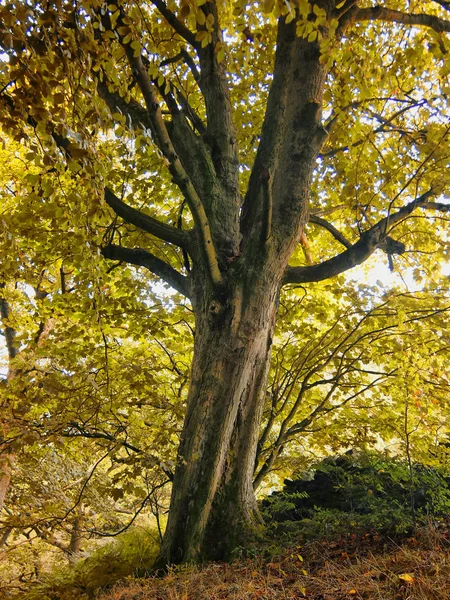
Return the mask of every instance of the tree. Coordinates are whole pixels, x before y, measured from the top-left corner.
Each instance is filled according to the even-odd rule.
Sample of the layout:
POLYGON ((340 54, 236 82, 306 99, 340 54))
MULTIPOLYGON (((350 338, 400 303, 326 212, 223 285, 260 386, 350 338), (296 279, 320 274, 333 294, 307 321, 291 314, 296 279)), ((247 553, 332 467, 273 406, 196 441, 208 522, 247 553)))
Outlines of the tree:
POLYGON ((34 164, 27 203, 61 230, 74 235, 83 228, 94 272, 100 257, 145 268, 189 299, 195 316, 195 341, 189 393, 174 479, 169 519, 158 565, 204 558, 223 558, 254 535, 260 521, 252 482, 280 287, 329 279, 365 261, 379 248, 386 252, 392 269, 407 251, 405 263, 419 268, 417 253, 426 253, 422 268, 431 270, 445 250, 442 234, 449 205, 438 198, 447 183, 448 139, 448 4, 444 2, 397 2, 395 8, 350 0, 236 2, 233 8, 216 0, 149 1, 142 2, 47 2, 13 3, 0 7, 2 48, 8 59, 2 62, 2 124, 7 133, 30 148, 26 159, 34 164), (314 252, 305 228, 307 223, 334 239, 314 252))
POLYGON ((258 449, 259 468, 255 474, 254 485, 258 486, 272 469, 283 469, 283 463, 291 467, 285 471, 289 477, 297 462, 300 471, 309 465, 300 459, 297 448, 307 448, 312 455, 316 451, 320 457, 328 448, 337 454, 344 448, 370 448, 382 438, 386 448, 391 444, 395 447, 403 437, 403 414, 409 403, 411 416, 414 411, 415 425, 424 443, 420 452, 415 451, 415 460, 431 461, 430 451, 436 452, 436 444, 446 420, 448 387, 445 368, 446 338, 437 332, 445 332, 449 311, 447 290, 438 285, 426 292, 397 292, 390 290, 379 300, 380 288, 359 284, 356 291, 345 285, 326 291, 327 284, 321 286, 321 305, 317 308, 317 284, 308 293, 303 289, 299 307, 292 292, 283 294, 283 305, 279 313, 281 329, 274 342, 272 366, 258 449), (326 319, 320 316, 326 310, 326 319), (410 389, 405 398, 405 388, 410 389))
POLYGON ((430 465, 441 453, 448 408, 448 383, 445 364, 448 341, 446 334, 449 312, 448 289, 445 281, 438 282, 431 290, 410 292, 389 290, 380 299, 380 287, 360 284, 354 289, 344 282, 338 287, 331 286, 329 282, 306 289, 283 292, 279 314, 278 332, 274 341, 272 365, 258 448, 259 469, 255 475, 254 484, 258 485, 273 470, 290 477, 293 471, 304 472, 316 456, 341 452, 345 449, 371 449, 382 440, 385 450, 405 454, 405 417, 413 424, 413 459, 430 465), (317 307, 317 296, 322 300, 317 307))
POLYGON ((0 396, 2 435, 0 439, 0 460, 8 469, 0 481, 7 502, 0 510, 0 552, 6 559, 5 572, 20 578, 24 572, 36 577, 41 559, 31 568, 30 552, 23 545, 30 546, 32 555, 48 558, 47 548, 59 548, 71 561, 80 543, 84 550, 92 537, 114 535, 131 524, 144 508, 161 514, 158 499, 170 479, 182 414, 181 399, 187 376, 183 346, 190 330, 182 307, 171 306, 170 314, 174 321, 173 334, 168 340, 163 328, 168 313, 152 295, 133 274, 112 270, 99 297, 99 288, 92 288, 93 273, 79 255, 85 240, 67 235, 67 243, 53 237, 52 217, 41 219, 39 231, 30 226, 29 206, 21 200, 29 197, 31 169, 24 173, 24 148, 10 141, 0 153, 4 176, 0 184, 3 214, 0 253, 2 257, 2 274, 0 331, 7 342, 0 370, 0 396), (10 487, 11 465, 14 473, 10 487))

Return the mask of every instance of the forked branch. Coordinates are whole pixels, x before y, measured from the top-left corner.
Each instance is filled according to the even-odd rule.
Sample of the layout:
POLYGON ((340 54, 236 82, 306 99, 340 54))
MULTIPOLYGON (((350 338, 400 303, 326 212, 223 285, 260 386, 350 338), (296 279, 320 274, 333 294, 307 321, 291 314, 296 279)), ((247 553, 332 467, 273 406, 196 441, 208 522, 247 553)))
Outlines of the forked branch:
POLYGON ((218 44, 223 43, 219 23, 219 13, 216 2, 213 0, 202 5, 200 9, 208 20, 212 21, 211 42, 204 47, 198 47, 198 54, 200 61, 200 73, 199 86, 204 97, 207 117, 207 135, 216 169, 217 174, 231 201, 236 200, 239 193, 238 174, 238 156, 237 137, 233 120, 228 80, 224 62, 218 62, 216 49, 218 44))
POLYGON ((362 234, 359 240, 348 248, 343 252, 332 258, 317 265, 301 267, 288 267, 286 270, 283 283, 301 283, 321 281, 333 277, 350 269, 364 262, 385 241, 388 232, 388 228, 408 217, 415 210, 420 207, 426 207, 427 199, 437 193, 430 189, 419 197, 406 205, 396 212, 384 218, 368 230, 362 234))
MULTIPOLYGON (((131 47, 131 41, 118 32, 124 25, 125 14, 121 8, 121 15, 117 21, 117 26, 115 30, 124 49, 135 80, 143 96, 155 143, 163 155, 174 181, 178 186, 187 202, 192 214, 203 258, 209 273, 213 285, 219 285, 222 279, 218 264, 217 255, 212 238, 208 219, 204 207, 198 194, 183 166, 176 152, 164 121, 155 88, 143 62, 142 54, 131 47)), ((111 23, 105 14, 101 18, 106 29, 111 29, 111 23)))
POLYGON ((284 123, 287 103, 286 99, 293 59, 292 50, 295 39, 295 31, 292 25, 286 25, 283 19, 280 19, 278 26, 276 51, 273 80, 270 89, 261 134, 261 139, 251 173, 242 213, 241 229, 244 236, 248 235, 256 222, 258 213, 261 209, 260 200, 261 178, 263 172, 267 171, 272 173, 276 171, 277 161, 284 132, 284 123))

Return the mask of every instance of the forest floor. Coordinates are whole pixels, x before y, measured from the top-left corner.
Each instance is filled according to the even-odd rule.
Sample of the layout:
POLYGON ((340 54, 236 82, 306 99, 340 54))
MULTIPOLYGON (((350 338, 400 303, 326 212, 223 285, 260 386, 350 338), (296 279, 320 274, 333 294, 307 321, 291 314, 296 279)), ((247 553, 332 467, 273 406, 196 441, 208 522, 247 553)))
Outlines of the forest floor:
POLYGON ((184 567, 171 570, 165 577, 136 580, 129 579, 117 585, 110 591, 99 596, 98 600, 289 600, 305 598, 311 600, 348 600, 355 599, 400 600, 450 600, 450 523, 446 526, 437 530, 431 527, 419 531, 413 536, 395 541, 389 538, 366 534, 361 537, 344 537, 338 541, 323 541, 287 548, 269 559, 257 558, 242 558, 230 564, 211 564, 200 567, 184 567))

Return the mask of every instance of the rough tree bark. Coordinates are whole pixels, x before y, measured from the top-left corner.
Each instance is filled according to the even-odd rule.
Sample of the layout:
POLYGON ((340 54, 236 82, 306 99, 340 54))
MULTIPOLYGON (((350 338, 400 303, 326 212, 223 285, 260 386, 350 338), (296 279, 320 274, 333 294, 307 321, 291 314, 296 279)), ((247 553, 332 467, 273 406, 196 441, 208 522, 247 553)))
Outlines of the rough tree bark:
POLYGON ((176 469, 170 515, 163 548, 163 563, 196 560, 203 556, 223 558, 223 552, 242 544, 247 534, 258 522, 257 508, 252 490, 252 480, 260 414, 267 372, 268 356, 275 319, 275 306, 276 288, 273 284, 266 297, 257 299, 253 296, 248 302, 238 293, 228 300, 222 314, 212 316, 207 313, 196 317, 195 352, 186 417, 179 453, 179 463, 176 469), (260 300, 262 306, 255 306, 255 300, 260 300))
MULTIPOLYGON (((14 455, 10 450, 7 443, 9 428, 9 422, 5 419, 0 419, 0 514, 2 511, 5 500, 11 481, 12 469, 15 459, 14 455)), ((10 309, 9 304, 4 295, 5 284, 0 282, 0 322, 2 326, 8 357, 8 370, 6 380, 2 384, 5 388, 14 375, 14 371, 13 362, 18 353, 17 346, 15 341, 16 333, 10 322, 10 309)), ((5 405, 4 409, 8 408, 5 405)))

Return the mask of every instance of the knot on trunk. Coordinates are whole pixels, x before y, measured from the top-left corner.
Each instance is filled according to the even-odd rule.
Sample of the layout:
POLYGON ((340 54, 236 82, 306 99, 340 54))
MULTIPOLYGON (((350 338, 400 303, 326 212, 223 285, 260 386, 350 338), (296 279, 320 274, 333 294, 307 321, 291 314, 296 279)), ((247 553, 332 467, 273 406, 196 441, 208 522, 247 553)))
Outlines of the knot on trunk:
POLYGON ((216 298, 210 302, 208 309, 209 316, 215 325, 219 325, 225 312, 225 306, 220 302, 216 298))

